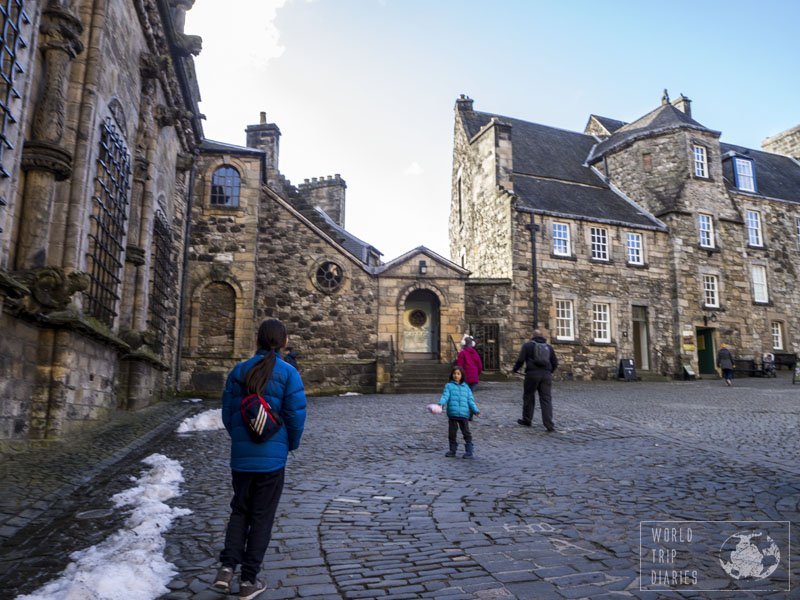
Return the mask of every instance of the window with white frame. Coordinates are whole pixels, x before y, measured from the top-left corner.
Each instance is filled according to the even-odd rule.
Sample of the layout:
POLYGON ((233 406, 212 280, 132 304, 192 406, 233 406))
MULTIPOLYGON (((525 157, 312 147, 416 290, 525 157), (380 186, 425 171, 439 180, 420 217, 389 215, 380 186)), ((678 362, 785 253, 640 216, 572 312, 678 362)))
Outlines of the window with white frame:
POLYGON ((638 233, 628 233, 626 246, 627 248, 627 260, 629 264, 633 264, 640 265, 644 263, 643 256, 642 235, 638 233))
POLYGON ((560 340, 575 340, 574 329, 574 321, 573 300, 558 300, 556 303, 556 338, 560 340))
POLYGON ((713 248, 715 247, 714 240, 714 233, 713 220, 711 215, 703 214, 698 214, 699 241, 700 247, 713 248))
POLYGON ((594 342, 607 343, 611 341, 610 328, 610 305, 606 303, 592 303, 592 338, 594 342))
POLYGON ((758 211, 748 210, 746 212, 746 224, 748 236, 748 242, 750 246, 763 246, 763 241, 761 219, 760 213, 758 211))
POLYGON ((773 350, 784 350, 783 336, 783 332, 782 323, 775 321, 771 322, 772 346, 773 350))
POLYGON ((559 256, 570 256, 570 229, 568 223, 554 222, 552 225, 553 251, 554 255, 559 256))
POLYGON ((760 303, 766 303, 769 301, 767 284, 766 267, 759 265, 753 265, 751 269, 753 285, 753 293, 754 301, 760 303))
POLYGON ((719 281, 717 276, 705 274, 702 278, 703 284, 703 290, 704 306, 709 307, 719 307, 719 281))
POLYGON ((593 227, 590 229, 591 245, 591 258, 597 260, 608 261, 609 259, 608 244, 608 231, 604 228, 593 227))
POLYGON ((734 164, 735 182, 737 188, 744 191, 755 192, 755 179, 753 166, 753 162, 750 160, 738 158, 733 159, 734 164))
POLYGON ((695 176, 706 178, 708 177, 707 159, 706 147, 695 145, 693 148, 693 156, 694 172, 695 176))

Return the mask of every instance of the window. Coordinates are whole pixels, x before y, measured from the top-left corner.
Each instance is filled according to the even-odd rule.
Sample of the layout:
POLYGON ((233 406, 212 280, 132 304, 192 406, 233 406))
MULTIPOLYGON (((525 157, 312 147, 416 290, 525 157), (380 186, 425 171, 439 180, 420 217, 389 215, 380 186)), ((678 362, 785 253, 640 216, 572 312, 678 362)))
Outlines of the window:
POLYGON ((598 260, 607 261, 609 260, 608 247, 608 237, 607 230, 603 228, 591 227, 591 259, 598 260))
POLYGON ((644 263, 643 259, 642 244, 642 235, 638 233, 627 233, 627 260, 629 264, 633 264, 640 265, 644 263))
POLYGON ((745 191, 755 192, 755 179, 754 175, 753 162, 750 160, 738 158, 734 158, 734 171, 736 188, 745 191))
POLYGON ((708 178, 707 160, 706 147, 694 145, 693 148, 693 155, 694 173, 696 177, 708 178))
POLYGON ((767 303, 769 300, 767 286, 766 267, 759 265, 753 265, 751 270, 753 283, 753 293, 754 301, 760 303, 767 303))
POLYGON ((574 340, 573 305, 572 300, 558 300, 556 303, 556 337, 560 340, 574 340))
POLYGON ((746 213, 746 225, 748 237, 748 242, 750 246, 763 246, 763 241, 762 234, 760 212, 749 210, 746 213))
POLYGON ((771 324, 772 344, 773 350, 784 350, 783 338, 782 323, 773 321, 771 324))
POLYGON ((715 248, 714 239, 713 221, 711 216, 706 214, 701 214, 698 216, 699 238, 699 243, 701 247, 710 248, 715 248))
POLYGON ((554 255, 561 256, 570 256, 570 229, 568 224, 564 223, 554 222, 552 226, 553 248, 554 255))
POLYGON ((215 206, 238 207, 241 181, 240 176, 237 170, 230 166, 224 166, 217 169, 212 176, 211 195, 211 205, 215 206))
POLYGON ((90 225, 87 267, 90 277, 90 284, 86 293, 86 313, 109 327, 113 326, 120 282, 121 261, 126 230, 130 168, 129 154, 122 138, 117 132, 111 118, 107 118, 102 125, 99 153, 97 158, 95 182, 90 225))
POLYGON ((22 26, 30 23, 29 18, 24 9, 24 0, 8 0, 0 4, 0 52, 2 56, 0 78, 0 177, 4 178, 10 176, 7 162, 4 158, 5 151, 13 148, 12 139, 10 135, 10 127, 17 123, 20 115, 12 113, 12 105, 22 96, 17 86, 19 77, 24 71, 18 59, 20 54, 27 46, 26 40, 22 36, 22 26))
POLYGON ((330 261, 326 261, 319 266, 315 275, 315 279, 318 287, 323 291, 328 292, 332 292, 339 288, 343 282, 344 276, 342 267, 330 261))
POLYGON ((709 307, 719 307, 718 282, 718 277, 715 275, 703 275, 703 288, 704 306, 709 307))
POLYGON ((610 308, 609 304, 603 303, 593 303, 592 308, 592 337, 594 342, 607 343, 611 341, 610 332, 610 308))
POLYGON ((174 272, 172 260, 172 236, 168 220, 162 211, 158 210, 155 216, 153 227, 152 273, 150 301, 150 326, 157 335, 156 345, 159 352, 163 346, 164 339, 169 330, 170 300, 174 278, 174 272))
POLYGON ((648 173, 652 171, 652 153, 644 153, 642 156, 643 167, 644 171, 648 173))

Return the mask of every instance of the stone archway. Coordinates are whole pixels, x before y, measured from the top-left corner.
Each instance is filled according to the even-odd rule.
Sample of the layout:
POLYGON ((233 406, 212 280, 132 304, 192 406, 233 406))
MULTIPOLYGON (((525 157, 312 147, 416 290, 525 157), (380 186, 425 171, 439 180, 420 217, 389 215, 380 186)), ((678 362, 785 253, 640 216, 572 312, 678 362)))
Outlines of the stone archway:
POLYGON ((432 291, 425 289, 417 289, 408 294, 403 305, 402 324, 403 346, 403 353, 406 360, 423 359, 438 359, 440 344, 440 312, 441 304, 437 295, 432 291))

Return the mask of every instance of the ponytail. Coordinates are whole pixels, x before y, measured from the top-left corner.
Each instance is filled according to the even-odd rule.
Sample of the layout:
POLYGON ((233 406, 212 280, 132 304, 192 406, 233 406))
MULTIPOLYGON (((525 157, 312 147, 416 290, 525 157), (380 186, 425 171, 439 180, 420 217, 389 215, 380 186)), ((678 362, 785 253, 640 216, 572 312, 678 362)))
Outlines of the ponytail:
POLYGON ((272 374, 276 361, 276 350, 284 346, 287 338, 286 327, 278 319, 268 319, 261 323, 258 331, 257 342, 259 349, 268 352, 246 373, 245 383, 248 394, 262 394, 272 374))

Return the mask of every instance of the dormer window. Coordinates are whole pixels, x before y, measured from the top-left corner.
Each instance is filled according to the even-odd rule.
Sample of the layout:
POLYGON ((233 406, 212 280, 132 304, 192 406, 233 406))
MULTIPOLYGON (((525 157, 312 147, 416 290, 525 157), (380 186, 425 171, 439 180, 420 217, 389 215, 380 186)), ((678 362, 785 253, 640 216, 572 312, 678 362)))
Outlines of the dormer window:
POLYGON ((735 183, 737 188, 743 191, 754 192, 756 191, 755 182, 755 178, 753 161, 741 158, 733 158, 735 183))
POLYGON ((708 178, 708 169, 706 148, 702 146, 696 145, 693 148, 693 157, 694 173, 695 177, 708 178))

